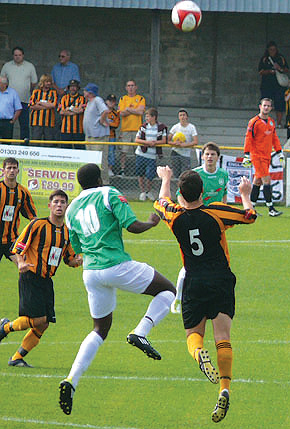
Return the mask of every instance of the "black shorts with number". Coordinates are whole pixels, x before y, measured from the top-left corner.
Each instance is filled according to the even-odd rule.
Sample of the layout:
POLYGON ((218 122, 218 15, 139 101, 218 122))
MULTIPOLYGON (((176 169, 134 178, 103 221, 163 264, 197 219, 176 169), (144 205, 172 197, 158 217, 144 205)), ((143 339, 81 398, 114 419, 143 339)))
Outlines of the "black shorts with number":
POLYGON ((26 316, 33 318, 47 316, 47 322, 55 323, 56 321, 54 307, 54 292, 52 278, 43 278, 30 271, 24 273, 20 273, 19 280, 19 316, 26 316))
POLYGON ((235 313, 235 291, 236 277, 229 269, 221 272, 210 273, 210 271, 206 274, 202 275, 199 273, 195 274, 191 273, 186 273, 183 289, 182 302, 182 311, 183 321, 185 329, 189 329, 198 325, 205 316, 208 319, 212 319, 216 318, 219 312, 227 314, 231 318, 233 318, 235 313))
POLYGON ((3 256, 4 256, 11 261, 10 256, 12 256, 12 252, 11 254, 10 249, 12 245, 12 243, 9 243, 5 244, 1 244, 0 247, 0 262, 3 256))

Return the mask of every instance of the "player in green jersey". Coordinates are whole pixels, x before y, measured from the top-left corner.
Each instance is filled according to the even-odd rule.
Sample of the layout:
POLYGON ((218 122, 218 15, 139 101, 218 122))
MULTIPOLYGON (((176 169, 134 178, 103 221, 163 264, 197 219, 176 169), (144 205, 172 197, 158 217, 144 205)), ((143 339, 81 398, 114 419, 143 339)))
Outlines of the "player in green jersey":
POLYGON ((83 341, 67 378, 60 383, 60 406, 65 414, 70 414, 72 409, 72 398, 76 387, 81 376, 93 360, 98 349, 102 345, 108 334, 112 323, 112 314, 116 304, 116 289, 120 289, 138 294, 152 295, 153 298, 144 316, 136 328, 127 337, 127 342, 143 351, 147 356, 156 360, 160 360, 161 356, 151 345, 146 337, 152 328, 158 324, 168 313, 175 296, 175 288, 172 283, 147 264, 133 261, 129 254, 125 252, 122 237, 122 227, 133 233, 141 233, 157 225, 160 218, 152 212, 147 222, 138 221, 126 199, 119 191, 112 187, 102 185, 101 173, 99 167, 95 164, 86 164, 79 169, 77 174, 78 180, 83 190, 78 197, 73 200, 66 212, 66 223, 69 229, 71 243, 74 249, 83 254, 83 280, 88 293, 88 298, 91 316, 94 322, 94 328, 83 341))
MULTIPOLYGON (((207 142, 202 149, 202 158, 204 162, 203 165, 193 169, 201 176, 203 183, 203 192, 202 196, 203 204, 206 206, 213 202, 220 202, 227 203, 227 194, 228 172, 222 168, 218 167, 217 165, 220 155, 220 150, 217 144, 213 142, 207 142)), ((171 306, 171 313, 181 313, 181 301, 182 291, 185 274, 184 266, 182 267, 179 273, 176 286, 176 297, 171 306)), ((177 191, 177 199, 179 193, 177 191)))

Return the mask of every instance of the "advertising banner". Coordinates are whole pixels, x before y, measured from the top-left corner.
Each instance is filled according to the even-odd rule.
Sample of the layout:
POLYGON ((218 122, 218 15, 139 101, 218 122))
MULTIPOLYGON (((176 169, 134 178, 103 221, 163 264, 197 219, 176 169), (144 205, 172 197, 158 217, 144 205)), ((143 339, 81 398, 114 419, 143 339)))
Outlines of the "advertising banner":
POLYGON ((43 147, 20 146, 14 145, 0 145, 0 180, 4 179, 2 170, 3 160, 10 157, 15 158, 19 161, 19 173, 16 181, 20 183, 28 189, 33 197, 43 197, 47 198, 54 189, 61 189, 67 193, 70 200, 75 197, 80 193, 81 189, 77 181, 77 170, 81 165, 92 162, 101 165, 102 155, 102 151, 92 151, 43 147))

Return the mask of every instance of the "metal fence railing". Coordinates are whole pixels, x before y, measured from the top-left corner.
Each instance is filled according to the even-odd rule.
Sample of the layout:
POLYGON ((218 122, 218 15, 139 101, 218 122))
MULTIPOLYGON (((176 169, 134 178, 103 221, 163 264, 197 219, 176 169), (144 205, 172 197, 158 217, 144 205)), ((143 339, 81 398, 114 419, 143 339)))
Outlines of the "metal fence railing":
MULTIPOLYGON (((103 156, 102 167, 102 174, 104 183, 114 186, 130 199, 144 200, 148 199, 153 200, 158 196, 160 182, 156 175, 156 166, 161 165, 168 165, 173 168, 176 174, 172 181, 172 193, 176 192, 177 188, 178 174, 177 175, 178 168, 173 164, 177 162, 172 155, 172 145, 162 145, 162 155, 156 158, 155 163, 150 161, 146 158, 135 154, 137 144, 133 143, 119 142, 93 142, 79 141, 81 142, 37 140, 25 141, 17 139, 1 139, 0 143, 24 146, 35 149, 35 146, 55 148, 64 148, 68 145, 79 145, 84 147, 84 151, 90 145, 108 145, 105 149, 106 159, 103 156), (122 146, 126 145, 131 148, 126 155, 126 162, 124 171, 122 171, 121 160, 122 146)), ((234 147, 220 146, 221 151, 225 151, 229 154, 243 157, 243 147, 234 147)), ((195 150, 191 150, 190 167, 193 168, 201 164, 197 158, 195 150)), ((92 152, 91 162, 94 162, 94 157, 92 152)), ((57 157, 54 153, 54 161, 57 162, 57 157)), ((0 158, 4 157, 3 153, 0 153, 0 158)), ((199 148, 202 146, 195 146, 194 149, 199 148)), ((284 151, 290 153, 289 149, 284 151)), ((75 149, 68 149, 73 151, 75 149)))

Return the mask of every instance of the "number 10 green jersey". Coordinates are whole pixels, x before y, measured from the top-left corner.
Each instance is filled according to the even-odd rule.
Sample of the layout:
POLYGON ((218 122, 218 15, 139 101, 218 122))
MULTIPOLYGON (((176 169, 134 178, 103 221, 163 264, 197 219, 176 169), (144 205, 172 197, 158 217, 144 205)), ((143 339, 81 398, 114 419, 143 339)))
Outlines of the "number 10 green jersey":
POLYGON ((106 186, 93 188, 82 191, 79 196, 72 201, 66 212, 66 223, 69 230, 71 243, 76 253, 83 253, 84 265, 84 269, 91 269, 98 270, 111 267, 131 259, 130 255, 125 252, 122 236, 122 228, 127 228, 136 220, 136 216, 131 209, 125 197, 121 195, 117 189, 106 186))

